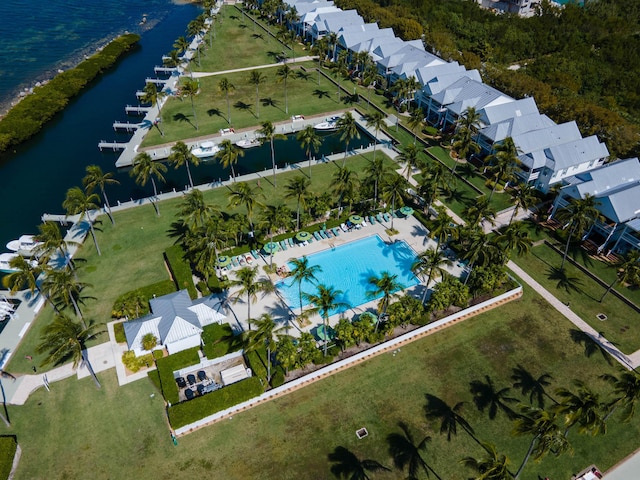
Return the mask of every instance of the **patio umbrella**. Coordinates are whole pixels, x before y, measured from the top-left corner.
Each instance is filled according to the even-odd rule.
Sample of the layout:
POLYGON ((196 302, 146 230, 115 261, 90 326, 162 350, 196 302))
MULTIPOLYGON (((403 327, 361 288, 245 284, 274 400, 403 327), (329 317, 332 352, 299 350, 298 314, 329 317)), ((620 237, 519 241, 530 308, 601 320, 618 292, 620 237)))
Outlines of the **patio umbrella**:
POLYGON ((335 337, 335 333, 333 329, 331 327, 327 327, 326 330, 324 325, 319 325, 317 329, 316 328, 316 333, 319 339, 323 341, 331 340, 335 337))
POLYGON ((408 206, 403 206, 400 210, 400 211, 404 216, 408 216, 413 214, 414 213, 414 209, 408 206))
POLYGON ((354 224, 361 224, 363 220, 363 219, 361 216, 357 215, 353 215, 349 217, 349 221, 354 224))
POLYGON ((227 256, 219 256, 216 263, 217 263, 217 266, 221 267, 225 267, 231 264, 231 258, 227 256))
POLYGON ((264 253, 271 254, 275 252, 278 251, 279 247, 275 242, 269 242, 263 246, 264 253))
POLYGON ((296 234, 296 239, 301 242, 308 241, 311 237, 312 236, 309 232, 305 231, 301 231, 296 234))

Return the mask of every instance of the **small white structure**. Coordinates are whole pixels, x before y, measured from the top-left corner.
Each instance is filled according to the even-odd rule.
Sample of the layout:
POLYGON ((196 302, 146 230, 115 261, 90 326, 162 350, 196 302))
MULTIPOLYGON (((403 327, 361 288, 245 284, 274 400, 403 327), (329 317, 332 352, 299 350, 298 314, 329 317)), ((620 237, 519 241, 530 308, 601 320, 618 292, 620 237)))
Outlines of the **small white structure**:
POLYGON ((129 349, 140 355, 148 353, 142 346, 142 340, 144 336, 150 333, 155 336, 160 346, 164 346, 170 354, 200 345, 202 332, 204 326, 215 323, 223 323, 227 317, 219 311, 219 301, 214 297, 206 297, 192 302, 186 289, 160 297, 151 299, 150 303, 151 313, 141 318, 124 323, 124 329, 129 349))
POLYGON ((247 368, 243 365, 237 365, 225 370, 220 372, 222 383, 225 386, 232 384, 250 377, 251 375, 251 370, 247 368))

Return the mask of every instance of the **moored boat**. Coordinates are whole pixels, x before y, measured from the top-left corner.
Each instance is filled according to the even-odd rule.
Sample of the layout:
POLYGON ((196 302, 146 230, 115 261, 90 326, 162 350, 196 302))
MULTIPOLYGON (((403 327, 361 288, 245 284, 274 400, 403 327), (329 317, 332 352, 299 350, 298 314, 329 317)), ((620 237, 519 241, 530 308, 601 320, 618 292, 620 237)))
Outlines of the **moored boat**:
MULTIPOLYGON (((10 262, 15 258, 20 255, 17 253, 0 253, 0 272, 5 273, 13 273, 17 271, 15 268, 11 267, 10 262)), ((29 260, 29 262, 34 268, 38 263, 34 260, 29 260)))
POLYGON ((6 244, 6 248, 23 256, 27 257, 33 255, 36 247, 42 243, 37 241, 33 235, 21 235, 18 240, 13 240, 6 244))
POLYGON ((338 129, 338 122, 341 118, 338 116, 332 116, 334 117, 329 117, 325 119, 325 121, 318 124, 314 125, 314 129, 324 131, 330 131, 338 129))
POLYGON ((204 158, 213 157, 220 149, 219 145, 214 142, 210 141, 206 141, 201 143, 196 147, 191 149, 192 154, 199 158, 204 158))
POLYGON ((251 139, 243 139, 236 142, 235 141, 235 145, 241 148, 246 149, 256 147, 261 145, 261 141, 257 138, 253 138, 251 139))

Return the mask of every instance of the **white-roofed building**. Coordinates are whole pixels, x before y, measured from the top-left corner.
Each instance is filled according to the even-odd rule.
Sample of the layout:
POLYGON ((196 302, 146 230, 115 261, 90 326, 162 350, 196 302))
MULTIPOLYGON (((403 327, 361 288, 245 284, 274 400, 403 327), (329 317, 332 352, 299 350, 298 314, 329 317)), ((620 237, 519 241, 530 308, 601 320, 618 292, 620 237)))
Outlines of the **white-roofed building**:
POLYGON ((128 347, 138 355, 149 353, 142 346, 142 338, 149 333, 155 336, 158 342, 158 346, 165 347, 170 354, 200 345, 202 332, 204 326, 215 323, 221 323, 227 318, 220 310, 220 301, 214 297, 207 297, 192 301, 186 289, 177 292, 151 299, 150 306, 151 313, 138 319, 128 321, 123 324, 128 347))
POLYGON ((571 199, 583 198, 588 194, 594 196, 598 203, 597 208, 604 217, 604 221, 598 221, 591 232, 598 234, 590 236, 597 242, 599 252, 605 250, 616 252, 625 252, 632 248, 640 250, 640 162, 637 157, 616 161, 566 179, 567 185, 561 189, 553 204, 552 217, 559 208, 565 207, 571 199))

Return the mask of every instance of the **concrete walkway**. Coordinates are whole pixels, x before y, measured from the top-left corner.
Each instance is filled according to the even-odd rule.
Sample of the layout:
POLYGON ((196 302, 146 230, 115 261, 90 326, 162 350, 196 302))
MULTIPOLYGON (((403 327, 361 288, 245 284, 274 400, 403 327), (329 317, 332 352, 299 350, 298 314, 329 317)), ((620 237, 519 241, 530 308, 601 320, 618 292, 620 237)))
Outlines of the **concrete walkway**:
POLYGON ((234 73, 275 67, 285 65, 295 65, 296 62, 303 62, 315 60, 317 59, 317 57, 309 56, 305 56, 303 57, 297 57, 294 59, 290 59, 285 62, 283 61, 275 63, 241 68, 222 71, 212 72, 194 72, 190 75, 194 78, 198 78, 221 75, 234 73))

